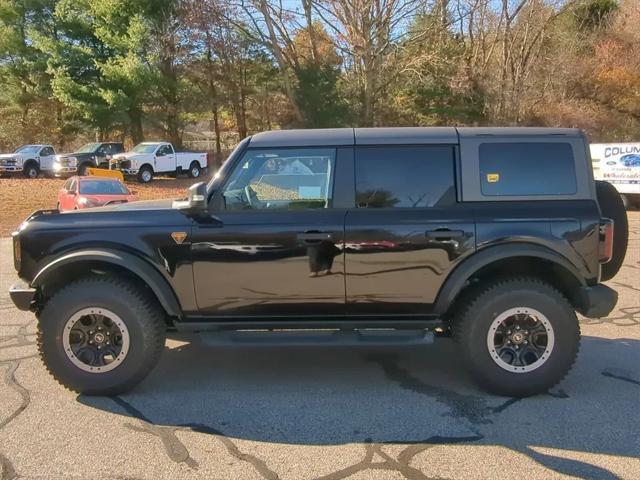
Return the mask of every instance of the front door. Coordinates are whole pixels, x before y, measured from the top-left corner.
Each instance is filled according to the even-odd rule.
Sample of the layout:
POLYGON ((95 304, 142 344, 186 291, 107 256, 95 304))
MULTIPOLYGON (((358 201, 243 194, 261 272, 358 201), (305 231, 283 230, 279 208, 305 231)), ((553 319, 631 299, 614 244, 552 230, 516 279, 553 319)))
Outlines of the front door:
POLYGON ((332 208, 332 187, 336 161, 336 148, 300 148, 296 149, 248 149, 238 161, 224 184, 214 196, 210 216, 195 221, 192 236, 192 254, 197 301, 200 312, 207 316, 249 316, 276 313, 280 315, 319 315, 343 312, 345 300, 343 246, 345 210, 332 208))
POLYGON ((39 156, 40 169, 43 171, 51 171, 53 167, 53 164, 55 160, 55 153, 52 147, 46 146, 41 149, 39 156))
POLYGON ((459 261, 475 249, 474 220, 469 210, 456 202, 454 147, 447 145, 426 145, 422 146, 386 146, 356 147, 355 155, 356 208, 349 211, 346 221, 345 238, 346 283, 348 312, 355 314, 428 314, 446 277, 459 261))
POLYGON ((160 146, 156 152, 155 159, 154 172, 172 172, 176 170, 176 156, 171 145, 166 144, 160 146))

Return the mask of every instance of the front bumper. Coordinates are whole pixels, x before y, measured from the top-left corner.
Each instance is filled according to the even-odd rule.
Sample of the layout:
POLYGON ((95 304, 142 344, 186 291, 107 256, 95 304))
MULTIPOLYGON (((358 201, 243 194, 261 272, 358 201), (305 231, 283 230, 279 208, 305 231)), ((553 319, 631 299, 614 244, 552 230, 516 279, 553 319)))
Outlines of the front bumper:
POLYGON ((123 174, 124 175, 137 175, 139 170, 137 169, 125 168, 127 169, 120 169, 120 170, 123 174))
POLYGON ((23 283, 15 285, 11 287, 9 291, 10 297, 13 302, 18 309, 25 311, 29 311, 37 292, 36 288, 32 288, 27 285, 23 283))
POLYGON ((77 167, 65 166, 54 166, 54 173, 56 177, 71 176, 77 173, 77 167))
POLYGON ((22 166, 8 165, 0 165, 0 172, 7 173, 17 172, 21 172, 23 171, 23 167, 22 166))
POLYGON ((578 295, 578 300, 579 306, 577 311, 587 318, 600 318, 605 317, 613 310, 617 303, 618 297, 618 292, 603 284, 598 284, 594 286, 581 288, 578 295))

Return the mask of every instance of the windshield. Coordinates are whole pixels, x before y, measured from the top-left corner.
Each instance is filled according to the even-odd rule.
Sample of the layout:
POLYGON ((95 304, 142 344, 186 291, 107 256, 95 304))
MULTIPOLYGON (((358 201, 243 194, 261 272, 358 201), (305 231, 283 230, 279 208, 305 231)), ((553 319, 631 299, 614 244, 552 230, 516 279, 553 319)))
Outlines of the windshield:
POLYGON ((130 193, 126 187, 121 182, 114 180, 82 180, 80 183, 80 194, 99 195, 129 195, 130 193))
POLYGON ((26 146, 22 146, 17 149, 16 149, 15 153, 34 153, 38 152, 41 147, 40 145, 24 145, 26 146))
POLYGON ((159 144, 138 144, 138 145, 134 147, 131 151, 135 153, 154 153, 159 144))
POLYGON ((81 148, 76 151, 76 153, 92 153, 96 151, 99 147, 102 144, 98 143, 90 143, 83 145, 81 148))

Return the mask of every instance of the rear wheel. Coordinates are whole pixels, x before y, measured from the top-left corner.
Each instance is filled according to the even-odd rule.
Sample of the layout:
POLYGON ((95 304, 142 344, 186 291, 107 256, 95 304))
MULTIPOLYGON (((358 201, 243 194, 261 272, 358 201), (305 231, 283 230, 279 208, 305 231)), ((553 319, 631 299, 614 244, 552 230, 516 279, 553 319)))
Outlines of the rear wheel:
POLYGON ((138 175, 138 181, 141 183, 148 183, 152 181, 153 177, 153 171, 151 167, 147 165, 145 165, 139 170, 138 175))
POLYGON ((55 294, 46 304, 39 317, 38 334, 39 351, 44 364, 57 381, 71 390, 88 395, 115 395, 129 390, 142 380, 157 363, 164 346, 166 326, 164 322, 164 312, 150 294, 134 283, 117 277, 103 276, 83 278, 70 284, 55 294))
POLYGON ((628 241, 628 221, 625 206, 622 197, 613 185, 604 181, 596 181, 596 187, 597 199, 603 216, 612 219, 614 223, 613 254, 611 260, 601 266, 601 281, 611 280, 618 272, 623 264, 627 249, 628 241))
POLYGON ((525 277, 497 280, 467 295, 453 324, 453 331, 462 357, 474 380, 484 389, 502 395, 522 397, 545 392, 564 378, 573 365, 579 348, 580 332, 578 321, 573 308, 562 294, 550 285, 538 279, 525 277))
POLYGON ((192 162, 189 168, 189 176, 192 178, 197 178, 200 176, 201 172, 201 168, 198 162, 194 161, 195 162, 192 162))

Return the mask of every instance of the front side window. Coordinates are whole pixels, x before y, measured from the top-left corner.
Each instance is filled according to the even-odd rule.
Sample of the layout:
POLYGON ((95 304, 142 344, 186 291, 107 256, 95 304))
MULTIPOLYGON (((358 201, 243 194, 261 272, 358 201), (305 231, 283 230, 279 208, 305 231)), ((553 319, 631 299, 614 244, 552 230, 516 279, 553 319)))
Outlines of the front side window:
POLYGON ((52 148, 50 147, 44 147, 41 152, 41 156, 50 156, 54 154, 54 152, 52 148))
POLYGON ((384 147, 361 147, 356 149, 355 157, 356 193, 356 204, 358 208, 410 208, 443 207, 455 203, 454 163, 453 148, 449 146, 386 146, 384 147))
POLYGON ((558 142, 536 143, 482 143, 479 148, 480 177, 482 194, 488 196, 566 195, 575 194, 577 190, 576 173, 573 152, 570 144, 558 142))
POLYGON ((164 156, 168 155, 172 153, 171 147, 168 145, 163 145, 158 149, 157 154, 159 156, 164 156))
POLYGON ((256 150, 248 150, 232 173, 222 195, 226 210, 269 209, 289 209, 328 208, 331 198, 331 189, 335 158, 335 149, 326 149, 306 148, 308 149, 256 150))

